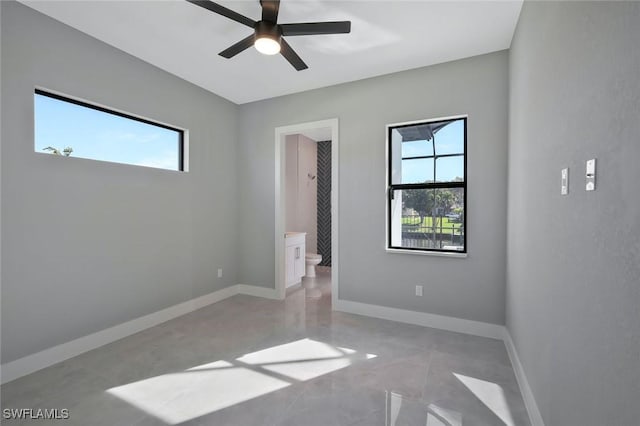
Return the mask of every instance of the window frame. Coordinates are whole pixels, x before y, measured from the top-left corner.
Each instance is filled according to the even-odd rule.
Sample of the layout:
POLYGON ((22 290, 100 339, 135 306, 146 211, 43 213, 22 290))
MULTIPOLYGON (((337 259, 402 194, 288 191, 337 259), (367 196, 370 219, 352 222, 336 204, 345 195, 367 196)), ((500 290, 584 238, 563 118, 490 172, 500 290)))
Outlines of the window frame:
MULTIPOLYGON (((468 232, 467 173, 467 166, 468 156, 467 147, 468 115, 457 115, 459 116, 444 117, 389 124, 386 127, 386 171, 385 175, 386 191, 386 240, 385 249, 390 252, 457 257, 466 257, 468 252, 468 241, 467 236, 468 232), (463 201, 464 205, 463 216, 463 250, 450 250, 396 246, 392 246, 392 214, 391 210, 394 191, 414 189, 446 189, 448 188, 464 188, 463 201), (424 183, 392 184, 393 159, 392 154, 392 131, 399 128, 412 127, 423 124, 428 124, 457 121, 463 120, 464 133, 463 138, 463 166, 464 178, 462 182, 442 182, 424 183)), ((434 158, 434 168, 437 158, 459 156, 461 154, 448 154, 438 155, 433 151, 433 155, 410 157, 406 159, 425 158, 434 158)))
MULTIPOLYGON (((87 158, 87 160, 108 162, 114 164, 122 164, 131 166, 152 168, 153 169, 180 172, 187 172, 185 157, 187 152, 186 145, 186 136, 187 130, 135 115, 100 105, 45 89, 34 87, 34 96, 39 95, 80 106, 94 110, 158 127, 177 132, 179 136, 178 145, 178 167, 176 170, 157 167, 140 166, 135 164, 117 162, 108 160, 94 159, 87 158)), ((35 117, 34 119, 34 128, 35 126, 35 117)), ((73 157, 76 158, 84 158, 82 157, 73 157)))

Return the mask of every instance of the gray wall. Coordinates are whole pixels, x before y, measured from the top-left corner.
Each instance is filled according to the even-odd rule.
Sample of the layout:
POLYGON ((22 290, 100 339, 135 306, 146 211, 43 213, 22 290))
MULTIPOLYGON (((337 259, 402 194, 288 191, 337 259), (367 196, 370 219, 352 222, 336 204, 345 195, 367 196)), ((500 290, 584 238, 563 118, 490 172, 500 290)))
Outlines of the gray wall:
POLYGON ((524 6, 510 54, 510 111, 507 323, 546 424, 568 426, 637 425, 640 418, 640 192, 640 48, 640 3, 527 2, 524 6), (588 193, 584 189, 585 160, 597 158, 597 191, 588 193), (560 169, 570 166, 570 194, 560 196, 560 169))
POLYGON ((241 126, 238 147, 238 180, 243 189, 240 194, 241 252, 240 283, 274 288, 274 127, 336 117, 340 119, 340 140, 339 144, 340 202, 339 222, 340 234, 340 298, 355 301, 503 324, 505 279, 508 80, 508 54, 504 51, 496 53, 244 105, 240 107, 241 126), (469 114, 468 137, 468 225, 469 257, 464 259, 386 253, 385 245, 385 124, 454 115, 469 114), (414 296, 416 284, 424 284, 425 297, 419 298, 414 296))
POLYGON ((2 359, 3 363, 233 284, 237 283, 235 152, 238 113, 237 106, 19 4, 2 1, 2 15, 2 359), (33 153, 33 89, 37 85, 189 129, 190 133, 190 173, 182 173, 33 153), (217 278, 216 267, 224 267, 224 279, 217 278))

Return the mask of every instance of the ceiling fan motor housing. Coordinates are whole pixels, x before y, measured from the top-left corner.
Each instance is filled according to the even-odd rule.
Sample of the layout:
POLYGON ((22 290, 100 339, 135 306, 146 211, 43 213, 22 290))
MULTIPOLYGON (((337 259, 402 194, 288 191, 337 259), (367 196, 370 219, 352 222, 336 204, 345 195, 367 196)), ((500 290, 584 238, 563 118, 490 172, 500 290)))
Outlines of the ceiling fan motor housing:
POLYGON ((266 21, 262 20, 255 23, 255 39, 264 38, 269 38, 275 41, 280 45, 282 35, 282 31, 280 27, 276 24, 266 21))

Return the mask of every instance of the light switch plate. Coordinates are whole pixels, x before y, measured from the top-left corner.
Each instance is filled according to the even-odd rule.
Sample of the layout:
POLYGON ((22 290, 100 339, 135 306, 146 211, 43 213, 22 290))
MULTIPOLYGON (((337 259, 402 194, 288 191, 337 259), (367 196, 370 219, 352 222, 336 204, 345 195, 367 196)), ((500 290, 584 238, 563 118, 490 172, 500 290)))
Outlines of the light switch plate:
POLYGON ((561 195, 567 195, 569 190, 569 168, 565 168, 561 170, 561 195))
POLYGON ((586 162, 586 191, 594 191, 596 187, 596 159, 591 159, 586 162))

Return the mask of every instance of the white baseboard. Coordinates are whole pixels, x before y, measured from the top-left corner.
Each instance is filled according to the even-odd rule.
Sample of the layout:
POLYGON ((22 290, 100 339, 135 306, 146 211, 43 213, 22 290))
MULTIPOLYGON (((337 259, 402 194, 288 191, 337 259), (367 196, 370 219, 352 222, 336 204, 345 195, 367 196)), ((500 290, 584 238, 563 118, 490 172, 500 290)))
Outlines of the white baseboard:
MULTIPOLYGON (((237 284, 118 325, 4 364, 0 368, 1 380, 3 384, 83 353, 131 335, 238 294, 242 294, 271 299, 279 299, 276 289, 241 284, 237 284)), ((506 327, 500 325, 420 312, 405 310, 338 299, 332 309, 339 311, 451 331, 503 340, 513 367, 531 422, 533 426, 544 426, 543 420, 521 364, 514 344, 506 327)))
POLYGON ((44 350, 4 364, 0 366, 1 383, 3 384, 55 364, 144 330, 238 294, 243 294, 272 299, 278 299, 275 289, 271 289, 241 284, 236 284, 196 298, 100 331, 44 350))
POLYGON ((339 298, 334 306, 334 310, 378 318, 394 321, 457 332, 502 340, 504 335, 504 326, 500 325, 458 318, 426 313, 368 304, 340 299, 339 298))
POLYGON ((544 426, 544 422, 527 379, 522 365, 519 359, 515 345, 507 328, 505 326, 503 339, 522 395, 532 426, 544 426))
POLYGON ((439 315, 368 304, 339 299, 334 305, 334 310, 378 318, 440 329, 496 339, 503 340, 507 350, 532 426, 545 426, 542 417, 530 387, 510 334, 505 326, 439 315))
POLYGON ((270 299, 279 299, 276 289, 242 284, 238 284, 234 287, 237 287, 237 294, 243 294, 258 297, 270 299))
POLYGON ((99 347, 131 335, 209 305, 225 299, 241 292, 244 293, 250 291, 245 286, 240 289, 236 284, 208 294, 161 310, 100 331, 47 349, 4 364, 0 368, 1 380, 3 384, 99 347))

